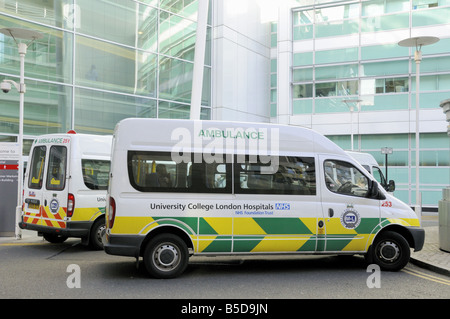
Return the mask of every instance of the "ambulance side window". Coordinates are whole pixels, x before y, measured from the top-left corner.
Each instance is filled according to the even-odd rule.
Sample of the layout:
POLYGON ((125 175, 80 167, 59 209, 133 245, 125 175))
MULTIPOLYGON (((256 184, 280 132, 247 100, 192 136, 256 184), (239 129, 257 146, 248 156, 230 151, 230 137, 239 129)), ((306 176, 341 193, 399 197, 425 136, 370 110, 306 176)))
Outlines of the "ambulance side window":
POLYGON ((85 184, 89 189, 96 190, 107 190, 109 181, 110 161, 102 160, 82 159, 82 167, 83 179, 85 184))
POLYGON ((367 197, 369 180, 364 174, 351 164, 343 161, 333 160, 328 160, 324 162, 325 182, 328 189, 333 192, 338 194, 362 197, 367 197))
POLYGON ((45 160, 46 154, 46 146, 38 146, 40 147, 35 147, 33 151, 31 163, 29 165, 30 172, 29 174, 28 187, 32 189, 41 189, 44 171, 45 160))
POLYGON ((49 190, 53 190, 57 191, 65 189, 66 164, 67 160, 67 148, 64 146, 52 146, 50 149, 48 168, 47 172, 46 189, 49 190))
POLYGON ((273 163, 262 163, 258 160, 254 161, 250 157, 246 156, 244 163, 238 163, 236 171, 239 173, 239 177, 235 180, 240 182, 235 187, 238 193, 255 194, 280 194, 303 195, 316 195, 316 188, 315 165, 313 157, 280 156, 277 158, 278 162, 272 168, 273 163))
POLYGON ((221 155, 217 155, 218 162, 207 163, 201 154, 184 154, 185 158, 181 159, 172 156, 172 153, 167 152, 128 151, 128 174, 130 183, 136 190, 144 192, 180 192, 203 193, 231 193, 231 164, 226 164, 221 155), (194 160, 198 158, 198 163, 194 160))

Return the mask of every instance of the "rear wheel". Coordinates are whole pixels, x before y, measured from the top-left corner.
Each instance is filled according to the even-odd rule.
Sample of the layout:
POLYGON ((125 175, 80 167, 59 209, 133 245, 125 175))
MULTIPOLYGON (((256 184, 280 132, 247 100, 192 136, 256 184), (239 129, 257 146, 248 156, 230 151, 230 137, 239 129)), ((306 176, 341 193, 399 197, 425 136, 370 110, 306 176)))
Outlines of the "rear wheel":
POLYGON ((398 233, 390 231, 386 231, 379 236, 376 240, 372 249, 372 258, 373 262, 379 265, 381 269, 392 271, 397 271, 401 269, 406 266, 409 261, 410 255, 410 249, 409 245, 407 241, 403 236, 398 233))
POLYGON ((187 245, 180 237, 170 234, 160 234, 151 240, 146 246, 143 257, 145 266, 148 272, 153 276, 157 278, 173 278, 182 274, 187 266, 189 257, 187 245))
POLYGON ((103 248, 103 243, 102 238, 106 230, 105 219, 103 218, 99 218, 93 225, 91 229, 89 241, 89 246, 93 249, 98 250, 102 250, 103 248))
POLYGON ((44 233, 43 235, 44 239, 51 243, 62 243, 69 237, 63 235, 55 234, 44 233))

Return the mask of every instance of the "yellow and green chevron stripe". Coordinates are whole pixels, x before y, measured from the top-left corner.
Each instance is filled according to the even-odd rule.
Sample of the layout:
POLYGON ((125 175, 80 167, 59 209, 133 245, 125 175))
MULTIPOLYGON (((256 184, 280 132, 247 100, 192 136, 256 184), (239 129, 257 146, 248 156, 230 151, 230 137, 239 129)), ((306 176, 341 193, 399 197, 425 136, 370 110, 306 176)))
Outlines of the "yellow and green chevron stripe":
POLYGON ((87 221, 94 220, 100 215, 105 213, 105 207, 90 207, 86 208, 75 208, 71 221, 87 221))
POLYGON ((356 229, 346 229, 341 224, 339 218, 331 218, 327 220, 323 229, 316 227, 320 219, 314 218, 295 218, 285 217, 281 218, 263 217, 259 218, 243 217, 165 217, 117 217, 116 225, 113 229, 115 234, 129 235, 133 234, 146 235, 154 228, 165 225, 175 226, 185 231, 190 237, 194 245, 194 253, 257 253, 280 252, 322 252, 345 251, 350 252, 365 251, 372 242, 378 231, 390 224, 400 224, 406 226, 416 226, 415 220, 391 219, 369 218, 363 218, 356 229))

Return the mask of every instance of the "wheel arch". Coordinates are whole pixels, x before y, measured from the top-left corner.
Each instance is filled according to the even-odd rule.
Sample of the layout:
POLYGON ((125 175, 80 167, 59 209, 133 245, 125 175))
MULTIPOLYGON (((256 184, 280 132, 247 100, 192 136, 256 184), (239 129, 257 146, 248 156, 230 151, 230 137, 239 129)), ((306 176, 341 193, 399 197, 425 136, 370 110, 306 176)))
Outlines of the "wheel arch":
POLYGON ((406 239, 408 243, 411 248, 416 248, 415 245, 415 241, 413 237, 413 236, 408 228, 402 225, 396 224, 389 224, 382 228, 375 236, 372 241, 371 245, 376 242, 376 241, 379 236, 387 231, 390 231, 395 232, 401 235, 406 239))
POLYGON ((189 235, 185 230, 175 225, 162 225, 157 227, 156 227, 149 232, 144 239, 141 244, 139 251, 139 256, 143 256, 145 248, 151 239, 160 234, 172 234, 177 236, 181 238, 186 244, 189 250, 194 250, 194 244, 191 237, 189 235))

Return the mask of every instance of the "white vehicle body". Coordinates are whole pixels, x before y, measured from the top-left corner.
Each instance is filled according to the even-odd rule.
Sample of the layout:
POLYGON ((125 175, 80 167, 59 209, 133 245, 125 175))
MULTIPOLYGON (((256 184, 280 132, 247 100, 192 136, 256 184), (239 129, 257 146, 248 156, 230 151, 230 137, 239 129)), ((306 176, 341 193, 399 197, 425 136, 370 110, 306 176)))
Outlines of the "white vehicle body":
POLYGON ((406 204, 386 193, 374 179, 357 161, 328 139, 313 130, 290 126, 252 123, 152 119, 127 119, 117 123, 113 139, 111 171, 109 185, 109 202, 106 213, 107 228, 104 248, 108 254, 138 257, 143 256, 145 266, 152 275, 163 279, 180 275, 187 267, 189 255, 294 254, 361 254, 386 269, 399 270, 409 261, 410 246, 419 251, 423 245, 424 233, 414 212, 406 204))
POLYGON ((71 134, 51 134, 38 137, 33 143, 24 180, 22 215, 22 221, 18 225, 23 229, 35 230, 50 242, 60 242, 69 237, 81 237, 85 245, 89 243, 96 248, 102 248, 100 232, 104 229, 104 217, 110 160, 112 136, 100 136, 84 134, 77 134, 71 130, 71 134))

